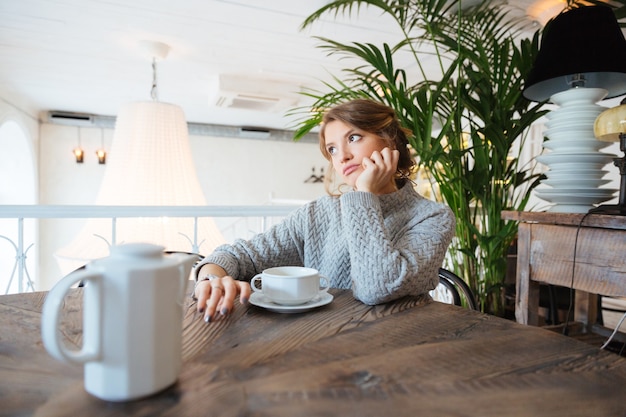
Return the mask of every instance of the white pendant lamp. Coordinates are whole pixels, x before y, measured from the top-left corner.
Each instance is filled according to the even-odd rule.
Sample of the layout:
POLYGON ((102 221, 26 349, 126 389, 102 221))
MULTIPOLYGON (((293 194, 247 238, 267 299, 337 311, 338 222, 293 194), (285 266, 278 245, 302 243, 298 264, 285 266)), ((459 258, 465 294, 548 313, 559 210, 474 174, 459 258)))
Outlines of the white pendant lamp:
POLYGON ((542 146, 549 151, 535 158, 550 169, 545 173, 547 179, 534 191, 538 197, 553 204, 548 211, 585 213, 595 204, 612 199, 616 190, 601 187, 611 181, 603 178, 609 173, 605 167, 611 160, 611 155, 599 151, 610 144, 596 140, 593 131, 593 124, 596 118, 606 108, 596 104, 606 96, 607 90, 599 88, 584 88, 580 87, 562 91, 551 96, 550 101, 560 107, 546 115, 549 120, 545 125, 549 128, 543 133, 548 139, 542 146))
MULTIPOLYGON (((197 177, 189 142, 187 125, 182 109, 176 105, 159 102, 157 97, 156 74, 156 60, 164 58, 168 51, 167 45, 149 42, 144 44, 153 56, 153 70, 152 101, 132 102, 123 106, 117 117, 112 145, 107 160, 107 165, 95 205, 164 206, 205 206, 206 202, 197 177)), ((163 245, 167 250, 208 253, 225 240, 211 218, 198 219, 197 230, 193 218, 118 218, 116 222, 116 235, 112 236, 111 219, 90 219, 70 244, 55 253, 63 273, 68 273, 93 259, 108 256, 109 245, 114 243, 145 242, 163 245), (194 236, 197 236, 197 246, 193 245, 194 236)))

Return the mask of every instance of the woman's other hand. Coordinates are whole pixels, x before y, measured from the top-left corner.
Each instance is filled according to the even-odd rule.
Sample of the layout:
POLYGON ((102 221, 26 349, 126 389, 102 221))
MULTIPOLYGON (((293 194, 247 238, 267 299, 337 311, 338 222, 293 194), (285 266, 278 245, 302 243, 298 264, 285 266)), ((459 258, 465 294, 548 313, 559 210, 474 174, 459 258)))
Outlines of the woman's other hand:
POLYGON ((386 147, 379 151, 374 151, 369 158, 364 157, 361 163, 364 171, 360 174, 355 183, 355 189, 359 191, 365 191, 377 194, 383 194, 394 190, 389 189, 390 185, 394 186, 393 178, 396 172, 399 158, 399 151, 386 147))

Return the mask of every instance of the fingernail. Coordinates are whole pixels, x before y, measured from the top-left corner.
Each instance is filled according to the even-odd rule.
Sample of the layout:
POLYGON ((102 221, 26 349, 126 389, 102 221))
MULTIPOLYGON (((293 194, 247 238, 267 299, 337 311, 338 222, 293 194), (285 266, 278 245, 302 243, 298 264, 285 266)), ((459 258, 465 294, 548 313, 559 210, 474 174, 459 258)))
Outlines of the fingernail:
POLYGON ((224 307, 223 307, 220 312, 223 316, 227 315, 229 312, 228 308, 224 307))
POLYGON ((200 314, 204 313, 205 309, 202 307, 198 309, 199 313, 202 313, 200 314))
POLYGON ((210 315, 206 315, 204 319, 205 322, 208 323, 212 320, 211 319, 210 315))
POLYGON ((248 298, 242 298, 241 300, 242 304, 247 305, 249 301, 248 298))

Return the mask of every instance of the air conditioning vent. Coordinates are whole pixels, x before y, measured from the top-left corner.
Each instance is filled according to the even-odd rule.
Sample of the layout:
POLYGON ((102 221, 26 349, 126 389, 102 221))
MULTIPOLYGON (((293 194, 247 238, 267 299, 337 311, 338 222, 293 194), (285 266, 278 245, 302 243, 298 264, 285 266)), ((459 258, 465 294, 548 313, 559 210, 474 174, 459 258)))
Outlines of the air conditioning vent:
POLYGON ((298 85, 272 80, 229 75, 220 75, 214 84, 213 92, 210 104, 218 107, 247 110, 270 112, 278 112, 283 111, 298 104, 300 97, 298 93, 302 88, 298 85))
POLYGON ((243 138, 262 139, 268 139, 272 133, 269 129, 254 127, 239 127, 239 136, 243 138))
POLYGON ((255 96, 240 94, 233 94, 228 96, 224 95, 220 96, 217 101, 217 105, 221 107, 260 111, 273 111, 281 101, 276 98, 255 96))
POLYGON ((49 111, 48 114, 48 122, 57 124, 77 126, 91 126, 94 124, 93 115, 84 113, 67 112, 59 111, 49 111))

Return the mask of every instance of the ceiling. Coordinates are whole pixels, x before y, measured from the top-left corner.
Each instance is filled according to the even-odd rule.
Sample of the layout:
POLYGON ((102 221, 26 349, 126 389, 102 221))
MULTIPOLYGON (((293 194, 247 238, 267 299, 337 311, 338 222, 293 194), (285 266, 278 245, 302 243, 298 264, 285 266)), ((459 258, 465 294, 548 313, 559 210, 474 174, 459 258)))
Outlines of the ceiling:
MULTIPOLYGON (((317 48, 316 35, 338 40, 380 43, 397 39, 397 31, 393 24, 372 10, 362 11, 358 19, 328 17, 301 31, 299 27, 308 15, 325 4, 323 0, 0 0, 0 97, 31 114, 52 110, 115 116, 122 104, 131 101, 149 100, 152 83, 152 55, 142 48, 142 41, 156 41, 170 45, 169 55, 157 64, 158 100, 181 105, 189 122, 286 129, 294 123, 284 115, 286 109, 306 104, 304 97, 296 93, 303 88, 321 88, 321 82, 351 64, 317 48), (235 101, 235 107, 227 107, 237 94, 254 95, 263 99, 235 101)), ((515 7, 525 11, 536 0, 515 0, 515 7)))

